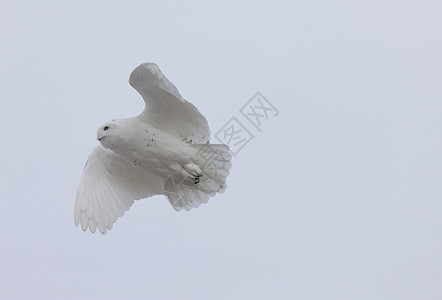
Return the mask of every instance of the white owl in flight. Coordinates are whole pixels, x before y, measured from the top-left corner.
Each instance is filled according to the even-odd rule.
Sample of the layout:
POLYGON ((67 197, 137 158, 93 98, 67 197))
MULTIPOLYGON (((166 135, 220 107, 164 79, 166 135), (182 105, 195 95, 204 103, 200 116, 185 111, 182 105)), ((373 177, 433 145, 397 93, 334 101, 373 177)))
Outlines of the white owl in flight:
POLYGON ((77 192, 74 214, 75 225, 81 224, 83 232, 89 228, 92 233, 98 229, 103 234, 112 228, 114 222, 128 210, 134 201, 156 195, 165 195, 175 210, 189 210, 207 202, 209 197, 225 190, 232 157, 226 144, 209 144, 210 132, 207 121, 197 108, 183 98, 175 87, 162 73, 155 63, 144 63, 133 70, 128 83, 141 94, 145 102, 145 107, 142 113, 136 117, 124 119, 114 119, 102 125, 96 133, 101 145, 95 147, 86 162, 77 192))

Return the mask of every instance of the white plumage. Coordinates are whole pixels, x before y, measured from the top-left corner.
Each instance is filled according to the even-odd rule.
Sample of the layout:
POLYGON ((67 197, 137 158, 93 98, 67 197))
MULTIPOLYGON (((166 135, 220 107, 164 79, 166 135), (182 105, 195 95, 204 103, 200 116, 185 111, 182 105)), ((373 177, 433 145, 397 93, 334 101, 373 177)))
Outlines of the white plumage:
POLYGON ((114 222, 128 210, 134 201, 156 195, 165 195, 175 210, 188 210, 208 201, 209 197, 226 190, 226 181, 231 165, 231 155, 227 145, 217 144, 209 144, 210 132, 207 121, 194 105, 183 99, 177 89, 162 73, 157 65, 152 63, 144 63, 134 69, 130 76, 129 82, 142 96, 146 105, 142 113, 136 117, 124 119, 115 119, 100 126, 97 132, 97 138, 101 144, 95 147, 87 160, 78 188, 74 213, 76 227, 80 224, 84 232, 88 227, 92 233, 98 229, 103 234, 112 228, 114 222))

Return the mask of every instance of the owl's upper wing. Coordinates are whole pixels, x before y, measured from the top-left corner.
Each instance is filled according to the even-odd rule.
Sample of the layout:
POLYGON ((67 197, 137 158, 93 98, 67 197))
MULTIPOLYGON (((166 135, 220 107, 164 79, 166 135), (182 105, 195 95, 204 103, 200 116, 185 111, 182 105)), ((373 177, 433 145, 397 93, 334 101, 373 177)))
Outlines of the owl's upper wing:
POLYGON ((163 193, 163 180, 155 175, 143 169, 137 167, 127 162, 112 151, 101 146, 96 146, 90 154, 84 169, 77 192, 74 214, 74 218, 76 226, 80 223, 84 232, 88 227, 94 233, 97 227, 102 234, 111 229, 114 222, 128 210, 134 201, 140 199, 163 193))
POLYGON ((157 65, 152 63, 143 63, 132 71, 129 81, 130 85, 140 93, 146 103, 145 108, 140 117, 144 119, 147 123, 172 135, 186 142, 193 143, 205 143, 209 141, 210 136, 210 132, 207 120, 198 110, 198 109, 189 102, 182 98, 176 87, 164 76, 157 65))

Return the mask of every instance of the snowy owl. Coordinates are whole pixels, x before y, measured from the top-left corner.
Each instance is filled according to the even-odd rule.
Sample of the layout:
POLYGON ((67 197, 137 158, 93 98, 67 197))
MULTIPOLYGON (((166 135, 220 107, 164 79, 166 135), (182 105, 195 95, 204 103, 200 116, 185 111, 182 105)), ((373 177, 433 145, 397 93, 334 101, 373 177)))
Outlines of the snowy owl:
POLYGON ((96 146, 88 157, 77 191, 74 213, 75 226, 80 224, 83 231, 89 230, 94 233, 97 228, 103 234, 112 228, 114 222, 128 210, 134 201, 156 195, 165 195, 175 210, 189 210, 207 202, 209 197, 225 191, 232 157, 228 146, 223 144, 209 144, 210 132, 207 121, 197 108, 183 98, 175 87, 162 73, 155 63, 143 63, 132 71, 129 80, 130 85, 140 93, 145 102, 145 107, 142 113, 136 117, 123 119, 113 119, 98 128, 97 138, 101 145, 96 146))

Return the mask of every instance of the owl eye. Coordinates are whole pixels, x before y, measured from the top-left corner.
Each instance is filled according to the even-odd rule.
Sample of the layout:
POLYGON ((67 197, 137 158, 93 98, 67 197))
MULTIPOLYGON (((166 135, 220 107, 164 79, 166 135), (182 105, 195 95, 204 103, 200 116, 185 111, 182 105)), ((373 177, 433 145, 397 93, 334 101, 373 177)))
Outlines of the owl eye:
POLYGON ((106 131, 109 129, 109 126, 104 126, 103 130, 106 131))

